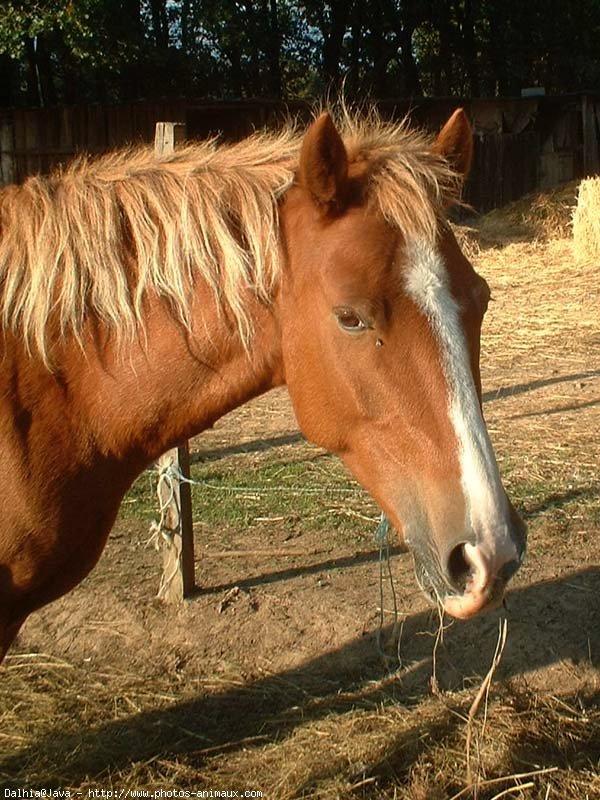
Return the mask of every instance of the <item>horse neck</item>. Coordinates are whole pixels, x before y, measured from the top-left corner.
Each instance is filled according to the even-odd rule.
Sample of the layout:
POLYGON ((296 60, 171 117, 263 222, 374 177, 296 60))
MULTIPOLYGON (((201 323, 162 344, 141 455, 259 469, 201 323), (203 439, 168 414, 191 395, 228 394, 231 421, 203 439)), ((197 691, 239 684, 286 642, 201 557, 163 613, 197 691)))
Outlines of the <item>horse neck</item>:
POLYGON ((223 311, 217 310, 209 297, 198 297, 190 310, 192 323, 189 330, 174 318, 163 302, 155 301, 149 304, 145 336, 132 344, 100 348, 81 365, 81 353, 73 352, 67 368, 71 374, 70 385, 76 387, 74 400, 80 407, 98 451, 124 462, 134 462, 136 470, 157 458, 162 452, 209 427, 221 416, 252 398, 283 382, 279 336, 274 313, 251 296, 246 300, 256 328, 249 352, 245 349, 235 328, 223 311))

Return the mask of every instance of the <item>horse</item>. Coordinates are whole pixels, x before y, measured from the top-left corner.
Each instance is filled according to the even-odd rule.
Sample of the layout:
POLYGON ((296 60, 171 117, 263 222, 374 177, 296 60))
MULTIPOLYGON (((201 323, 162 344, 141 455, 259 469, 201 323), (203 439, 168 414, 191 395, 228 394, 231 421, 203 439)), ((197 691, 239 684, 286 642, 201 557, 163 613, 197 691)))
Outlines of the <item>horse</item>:
POLYGON ((482 414, 479 359, 481 325, 491 291, 461 251, 447 219, 472 161, 472 131, 465 112, 458 108, 435 137, 376 115, 329 110, 314 115, 304 130, 292 122, 276 132, 258 131, 239 143, 196 142, 160 157, 145 145, 93 158, 81 157, 46 176, 35 176, 0 191, 0 469, 4 480, 0 497, 0 654, 2 658, 29 614, 74 588, 97 563, 124 496, 136 477, 165 451, 209 427, 230 410, 276 386, 285 384, 305 438, 338 455, 385 513, 413 553, 418 583, 452 616, 465 619, 499 603, 525 552, 525 528, 505 492, 482 414))

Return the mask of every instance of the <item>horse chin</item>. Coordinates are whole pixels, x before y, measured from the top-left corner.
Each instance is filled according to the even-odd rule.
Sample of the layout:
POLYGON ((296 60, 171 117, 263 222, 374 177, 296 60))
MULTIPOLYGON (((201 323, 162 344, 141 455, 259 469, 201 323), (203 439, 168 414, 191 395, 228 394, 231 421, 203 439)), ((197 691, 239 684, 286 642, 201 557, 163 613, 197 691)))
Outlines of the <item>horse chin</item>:
POLYGON ((488 593, 482 594, 475 592, 467 592, 462 595, 450 595, 445 598, 443 605, 444 611, 454 618, 464 620, 469 619, 483 612, 490 611, 497 608, 502 604, 504 596, 504 584, 502 581, 494 591, 488 593))

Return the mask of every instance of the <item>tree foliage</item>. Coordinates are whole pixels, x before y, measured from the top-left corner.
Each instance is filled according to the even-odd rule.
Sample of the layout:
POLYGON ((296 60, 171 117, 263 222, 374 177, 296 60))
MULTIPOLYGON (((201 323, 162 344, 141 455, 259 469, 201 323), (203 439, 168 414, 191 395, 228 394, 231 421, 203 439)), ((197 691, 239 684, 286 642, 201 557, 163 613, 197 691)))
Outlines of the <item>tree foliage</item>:
POLYGON ((542 84, 550 94, 596 87, 600 80, 600 0, 419 0, 238 0, 0 0, 0 104, 44 105, 58 102, 113 101, 166 96, 187 96, 211 98, 289 98, 318 95, 343 83, 347 94, 364 96, 439 95, 485 96, 519 94, 522 87, 542 84))

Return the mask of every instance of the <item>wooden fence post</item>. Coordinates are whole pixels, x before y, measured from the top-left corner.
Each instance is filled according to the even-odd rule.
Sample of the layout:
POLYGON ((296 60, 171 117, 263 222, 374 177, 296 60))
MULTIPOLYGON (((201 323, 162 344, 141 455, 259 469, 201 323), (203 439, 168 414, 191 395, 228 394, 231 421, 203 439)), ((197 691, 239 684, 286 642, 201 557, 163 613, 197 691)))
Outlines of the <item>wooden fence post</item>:
POLYGON ((186 132, 186 127, 184 123, 170 122, 157 122, 155 130, 155 152, 160 155, 168 154, 173 152, 175 148, 185 140, 186 132))
MULTIPOLYGON (((188 442, 181 446, 168 451, 156 462, 159 474, 158 494, 161 511, 160 529, 158 535, 162 543, 163 563, 163 572, 158 592, 158 597, 168 602, 176 603, 181 601, 195 589, 195 574, 191 487, 188 481, 190 477, 190 459, 188 442)), ((155 153, 162 155, 170 153, 185 139, 185 127, 184 123, 157 122, 155 132, 155 153)))

